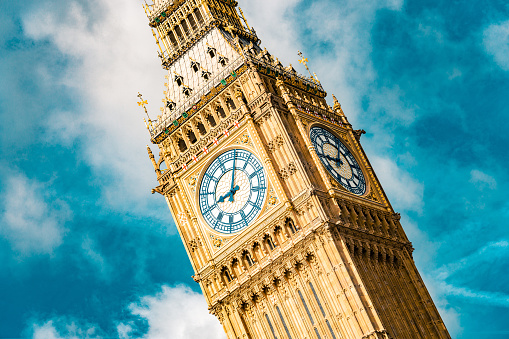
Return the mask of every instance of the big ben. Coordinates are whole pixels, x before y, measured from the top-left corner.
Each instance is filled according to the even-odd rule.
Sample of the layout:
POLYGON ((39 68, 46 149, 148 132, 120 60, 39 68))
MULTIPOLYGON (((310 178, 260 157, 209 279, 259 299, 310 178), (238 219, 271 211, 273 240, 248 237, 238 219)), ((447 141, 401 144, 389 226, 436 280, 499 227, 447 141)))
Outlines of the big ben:
POLYGON ((316 76, 299 74, 291 65, 285 66, 274 56, 260 46, 260 40, 234 0, 155 0, 154 4, 145 7, 159 50, 162 65, 168 72, 161 113, 156 120, 146 119, 152 143, 157 145, 160 151, 157 157, 148 149, 159 184, 153 191, 166 199, 195 272, 194 279, 200 286, 211 311, 220 321, 228 338, 358 339, 363 338, 451 338, 417 270, 412 257, 413 249, 360 143, 363 130, 354 130, 335 96, 331 108, 325 101, 326 93, 316 76))

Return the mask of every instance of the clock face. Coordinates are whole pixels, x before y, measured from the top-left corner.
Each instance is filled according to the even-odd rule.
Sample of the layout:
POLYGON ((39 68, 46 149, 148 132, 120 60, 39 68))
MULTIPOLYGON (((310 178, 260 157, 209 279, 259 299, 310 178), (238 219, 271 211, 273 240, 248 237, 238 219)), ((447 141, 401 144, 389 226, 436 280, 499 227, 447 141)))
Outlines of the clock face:
POLYGON ((338 138, 328 131, 319 127, 312 127, 310 137, 312 142, 321 161, 324 166, 334 178, 337 181, 346 189, 352 193, 358 195, 363 195, 366 191, 366 182, 364 176, 360 167, 353 155, 343 143, 338 138))
POLYGON ((229 234, 237 232, 248 226, 260 214, 267 190, 267 181, 262 165, 255 155, 248 151, 240 149, 232 149, 218 156, 207 169, 201 182, 199 193, 199 202, 202 215, 211 228, 219 232, 229 234))

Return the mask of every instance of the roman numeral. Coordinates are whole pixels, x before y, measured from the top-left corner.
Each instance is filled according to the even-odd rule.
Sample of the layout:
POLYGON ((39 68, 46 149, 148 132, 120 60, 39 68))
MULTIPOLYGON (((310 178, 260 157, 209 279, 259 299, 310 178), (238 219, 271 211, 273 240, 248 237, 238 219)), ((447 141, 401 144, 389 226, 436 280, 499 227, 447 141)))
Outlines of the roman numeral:
POLYGON ((265 187, 253 187, 251 190, 255 192, 262 191, 260 190, 264 190, 267 188, 265 187))

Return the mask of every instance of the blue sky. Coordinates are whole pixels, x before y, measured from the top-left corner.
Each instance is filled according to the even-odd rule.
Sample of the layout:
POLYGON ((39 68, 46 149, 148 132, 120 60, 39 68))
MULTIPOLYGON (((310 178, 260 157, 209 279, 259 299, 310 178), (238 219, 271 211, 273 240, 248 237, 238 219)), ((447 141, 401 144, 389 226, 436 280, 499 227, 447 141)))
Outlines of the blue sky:
MULTIPOLYGON (((158 338, 199 338, 204 330, 213 338, 223 338, 216 320, 208 314, 197 285, 191 280, 192 269, 162 197, 149 194, 156 181, 145 150, 148 140, 135 99, 140 90, 149 101, 149 110, 154 116, 158 113, 165 80, 140 2, 115 0, 31 1, 1 1, 0 6, 0 281, 0 338, 158 338)), ((302 50, 329 94, 336 94, 354 127, 368 132, 361 140, 395 209, 402 214, 404 227, 415 248, 415 261, 454 338, 509 338, 509 235, 508 168, 509 6, 505 1, 340 0, 243 1, 239 3, 266 47, 286 65, 291 63, 301 71, 296 50, 302 50)))

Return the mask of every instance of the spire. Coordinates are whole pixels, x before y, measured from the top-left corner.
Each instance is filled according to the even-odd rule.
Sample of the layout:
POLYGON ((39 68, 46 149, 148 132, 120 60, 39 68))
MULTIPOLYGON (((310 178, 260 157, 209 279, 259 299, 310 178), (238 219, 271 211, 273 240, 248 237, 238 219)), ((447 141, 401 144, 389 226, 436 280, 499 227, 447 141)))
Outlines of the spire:
POLYGON ((340 110, 341 110, 341 106, 338 100, 334 94, 332 94, 333 99, 334 103, 333 108, 335 111, 340 110))

